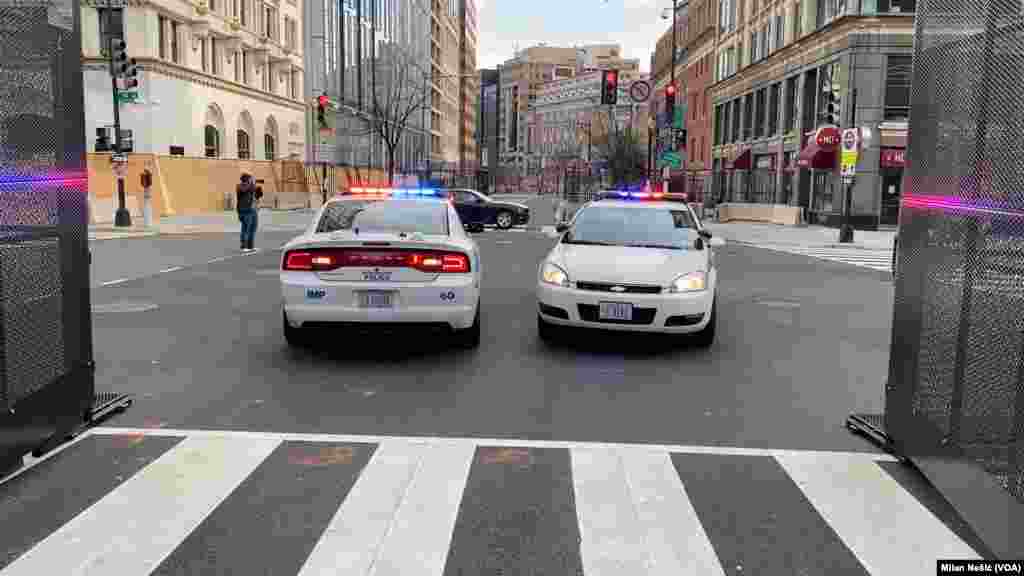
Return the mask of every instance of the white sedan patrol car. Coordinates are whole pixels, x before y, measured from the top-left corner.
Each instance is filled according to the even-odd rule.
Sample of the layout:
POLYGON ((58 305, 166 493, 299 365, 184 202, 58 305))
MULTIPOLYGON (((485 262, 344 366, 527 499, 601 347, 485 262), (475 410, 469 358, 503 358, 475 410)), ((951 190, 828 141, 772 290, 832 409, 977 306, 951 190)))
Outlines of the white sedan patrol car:
POLYGON ((309 330, 323 328, 374 329, 426 328, 451 333, 460 346, 473 349, 479 345, 481 265, 478 246, 466 231, 482 231, 479 225, 463 225, 446 194, 424 189, 353 188, 350 193, 330 199, 319 211, 307 231, 284 246, 280 272, 285 340, 291 345, 306 344, 309 330))
POLYGON ((539 265, 537 293, 539 303, 538 330, 541 339, 550 340, 559 326, 585 327, 626 331, 693 334, 700 345, 711 346, 715 335, 717 272, 712 246, 725 244, 720 238, 712 238, 686 203, 670 201, 658 193, 619 192, 584 204, 569 223, 559 224, 556 229, 562 237, 539 265))

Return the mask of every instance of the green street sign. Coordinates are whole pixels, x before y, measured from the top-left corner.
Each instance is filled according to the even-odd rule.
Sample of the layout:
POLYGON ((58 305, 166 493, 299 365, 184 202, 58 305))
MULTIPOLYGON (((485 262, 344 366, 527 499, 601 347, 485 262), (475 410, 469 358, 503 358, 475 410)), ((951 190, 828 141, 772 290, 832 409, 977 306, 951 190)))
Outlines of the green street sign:
POLYGON ((117 94, 117 99, 119 103, 127 103, 136 102, 138 99, 138 93, 136 92, 119 91, 117 94))

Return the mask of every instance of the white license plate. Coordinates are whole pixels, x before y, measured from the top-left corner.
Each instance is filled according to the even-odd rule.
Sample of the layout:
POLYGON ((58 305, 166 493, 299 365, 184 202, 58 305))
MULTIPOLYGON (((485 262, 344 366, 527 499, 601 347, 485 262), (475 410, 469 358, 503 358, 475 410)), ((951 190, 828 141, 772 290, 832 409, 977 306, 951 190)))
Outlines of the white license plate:
POLYGON ((599 319, 604 320, 610 320, 631 321, 633 318, 633 305, 628 303, 601 302, 599 305, 599 319))
POLYGON ((359 295, 359 303, 361 308, 389 308, 393 307, 393 293, 389 292, 361 292, 359 295))
POLYGON ((375 271, 371 272, 363 272, 363 281, 391 282, 391 272, 386 272, 375 271))

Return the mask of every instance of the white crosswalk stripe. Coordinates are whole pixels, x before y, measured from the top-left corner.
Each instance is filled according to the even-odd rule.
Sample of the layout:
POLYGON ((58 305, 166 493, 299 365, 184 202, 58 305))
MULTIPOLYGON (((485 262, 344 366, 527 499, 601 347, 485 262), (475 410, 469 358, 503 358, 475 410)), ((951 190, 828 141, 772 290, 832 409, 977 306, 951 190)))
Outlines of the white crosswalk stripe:
POLYGON ((892 252, 888 250, 876 250, 853 247, 812 247, 795 245, 767 244, 756 243, 748 245, 775 251, 801 255, 813 258, 843 263, 892 273, 892 252))
MULTIPOLYGON (((979 558, 978 554, 878 465, 896 459, 880 454, 728 448, 445 438, 419 438, 142 429, 98 428, 84 437, 182 439, 62 525, 24 550, 0 537, 0 550, 16 551, 14 556, 0 556, 0 576, 62 574, 239 573, 244 567, 224 564, 231 556, 222 549, 198 559, 203 569, 168 561, 192 532, 201 530, 209 517, 221 514, 213 529, 199 539, 201 546, 253 534, 242 529, 225 531, 225 514, 240 508, 223 505, 236 492, 274 476, 264 468, 276 453, 299 442, 358 446, 374 450, 335 509, 333 503, 319 527, 307 519, 307 544, 269 534, 270 551, 255 540, 242 549, 251 557, 286 553, 285 546, 301 550, 301 559, 289 572, 303 576, 320 574, 440 576, 446 573, 483 573, 452 565, 452 548, 481 547, 471 554, 496 557, 512 573, 525 573, 523 563, 535 557, 488 545, 488 539, 502 537, 494 524, 525 523, 521 546, 548 550, 558 545, 557 557, 577 556, 584 576, 628 574, 719 575, 735 572, 722 556, 737 542, 715 542, 723 533, 706 528, 738 521, 734 518, 708 518, 708 505, 698 506, 672 459, 716 457, 774 462, 790 481, 770 483, 758 478, 743 479, 770 503, 776 489, 796 494, 834 530, 845 553, 852 554, 869 575, 933 573, 936 558, 979 558), (566 451, 566 469, 560 473, 549 461, 535 468, 537 476, 571 476, 572 489, 564 505, 575 513, 579 537, 553 543, 527 539, 530 522, 547 522, 558 513, 535 510, 542 500, 524 499, 524 509, 494 513, 480 495, 503 494, 514 501, 520 483, 473 479, 474 472, 495 464, 477 456, 501 447, 566 451), (457 528, 464 515, 473 539, 457 528)), ((283 513, 281 505, 299 505, 292 495, 290 500, 246 503, 244 511, 275 508, 252 513, 256 520, 283 513)), ((790 554, 763 542, 753 542, 749 554, 790 554)), ((0 515, 19 504, 0 483, 0 515)), ((506 449, 501 464, 515 465, 531 458, 506 449)), ((56 503, 74 491, 45 495, 56 503)), ((272 494, 274 489, 257 487, 258 493, 272 494)), ((817 553, 800 549, 793 557, 817 553)))

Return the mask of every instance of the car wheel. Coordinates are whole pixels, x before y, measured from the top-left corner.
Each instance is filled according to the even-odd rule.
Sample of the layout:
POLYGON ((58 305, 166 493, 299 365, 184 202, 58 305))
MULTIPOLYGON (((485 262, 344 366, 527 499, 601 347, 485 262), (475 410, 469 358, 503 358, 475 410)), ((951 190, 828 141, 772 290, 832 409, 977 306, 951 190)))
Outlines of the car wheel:
POLYGON ((557 334, 557 326, 547 322, 538 312, 537 321, 537 329, 539 338, 546 343, 551 343, 555 341, 557 334))
POLYGON ((514 218, 512 213, 507 211, 502 211, 497 214, 496 221, 497 226, 499 229, 506 230, 512 227, 514 222, 514 218))
POLYGON ((305 333, 302 329, 291 326, 288 321, 286 313, 282 311, 283 329, 285 339, 288 345, 292 347, 304 347, 308 341, 305 333))
POLYGON ((710 314, 710 318, 705 328, 695 334, 695 342, 697 346, 706 348, 711 346, 714 343, 717 318, 717 298, 713 302, 710 314))
POLYGON ((481 340, 481 334, 480 305, 478 301, 477 309, 474 318, 473 324, 468 328, 457 331, 455 337, 457 346, 464 349, 474 349, 478 348, 481 340))

